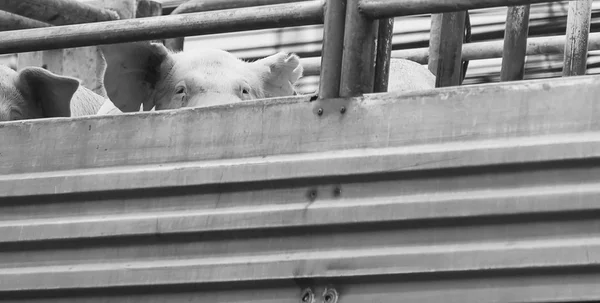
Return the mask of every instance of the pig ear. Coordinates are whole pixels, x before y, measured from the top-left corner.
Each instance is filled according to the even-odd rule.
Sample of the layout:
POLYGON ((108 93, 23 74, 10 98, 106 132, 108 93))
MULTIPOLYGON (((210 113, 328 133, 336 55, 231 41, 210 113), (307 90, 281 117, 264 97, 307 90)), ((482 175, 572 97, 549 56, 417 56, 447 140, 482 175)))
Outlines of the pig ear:
POLYGON ((43 117, 71 117, 70 105, 72 97, 79 87, 80 83, 77 79, 69 77, 57 75, 45 69, 37 67, 27 67, 19 71, 15 81, 15 85, 26 101, 35 104, 41 108, 43 117))
POLYGON ((129 43, 106 45, 100 46, 105 59, 107 66, 104 77, 104 83, 108 97, 114 104, 124 112, 132 112, 139 111, 141 103, 146 111, 154 105, 150 99, 159 78, 161 65, 170 58, 168 50, 161 43, 138 42, 129 43))
POLYGON ((252 63, 258 70, 263 81, 263 89, 266 98, 286 96, 290 96, 295 94, 294 85, 297 80, 302 76, 303 68, 297 55, 281 52, 276 54, 256 61, 252 63))

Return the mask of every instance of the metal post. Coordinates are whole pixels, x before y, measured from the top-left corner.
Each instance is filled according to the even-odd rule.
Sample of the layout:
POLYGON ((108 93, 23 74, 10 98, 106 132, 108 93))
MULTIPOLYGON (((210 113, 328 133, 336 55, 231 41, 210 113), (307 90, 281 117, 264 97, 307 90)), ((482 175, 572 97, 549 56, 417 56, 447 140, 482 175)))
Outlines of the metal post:
POLYGON ((346 0, 326 0, 323 41, 320 73, 319 98, 323 99, 339 97, 340 82, 342 67, 342 60, 344 36, 344 31, 346 11, 346 0))
POLYGON ((569 76, 584 75, 586 71, 588 48, 588 38, 590 30, 590 25, 592 0, 569 1, 569 7, 567 20, 566 37, 567 41, 565 45, 564 55, 563 76, 569 76))
POLYGON ((442 19, 442 14, 431 14, 431 24, 429 46, 429 51, 428 68, 435 76, 437 73, 437 68, 440 54, 439 53, 440 37, 441 33, 442 19))
POLYGON ((392 43, 394 22, 394 18, 379 19, 379 25, 377 43, 377 50, 375 70, 374 87, 373 92, 387 92, 389 79, 390 64, 390 60, 392 48, 392 43))
POLYGON ((505 31, 503 51, 500 81, 507 81, 522 80, 524 76, 524 71, 527 43, 529 25, 530 5, 524 5, 522 6, 514 6, 508 8, 505 31))
POLYGON ((340 86, 340 97, 351 97, 373 92, 376 49, 378 26, 378 22, 363 15, 359 10, 359 0, 348 0, 345 24, 344 44, 344 48, 342 60, 342 70, 340 86))
POLYGON ((456 86, 460 85, 462 76, 462 48, 465 24, 466 11, 461 12, 447 13, 443 13, 440 35, 439 58, 436 76, 436 87, 456 86))

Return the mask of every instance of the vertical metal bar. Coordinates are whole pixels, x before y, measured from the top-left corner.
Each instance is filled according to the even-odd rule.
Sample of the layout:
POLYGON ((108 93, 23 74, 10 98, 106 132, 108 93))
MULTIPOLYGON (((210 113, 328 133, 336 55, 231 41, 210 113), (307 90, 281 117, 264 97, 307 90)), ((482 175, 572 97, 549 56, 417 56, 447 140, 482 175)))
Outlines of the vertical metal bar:
POLYGON ((346 0, 326 0, 324 19, 324 28, 319 87, 319 98, 323 99, 330 98, 335 98, 339 97, 341 71, 342 69, 342 60, 344 36, 344 31, 346 11, 346 0))
POLYGON ((432 74, 437 75, 437 68, 440 55, 439 51, 440 39, 441 34, 442 18, 443 14, 431 14, 431 27, 430 32, 429 51, 428 68, 432 74))
POLYGON ((507 81, 522 80, 524 76, 524 71, 527 42, 529 25, 530 5, 525 5, 521 6, 513 6, 508 8, 505 31, 504 40, 501 71, 500 81, 507 81))
POLYGON ((388 86, 390 66, 390 62, 392 47, 393 30, 394 22, 394 18, 379 19, 378 37, 377 40, 377 51, 375 68, 374 85, 373 92, 387 92, 388 86))
POLYGON ((581 0, 579 1, 573 1, 569 2, 566 33, 566 42, 564 52, 563 76, 569 76, 584 75, 586 71, 588 48, 588 38, 590 30, 590 25, 592 0, 581 0))
POLYGON ((466 14, 466 10, 461 12, 443 13, 440 35, 439 56, 436 78, 436 87, 456 86, 460 85, 462 75, 461 71, 462 63, 462 49, 466 14))
MULTIPOLYGON (((469 11, 465 11, 465 35, 463 41, 463 47, 464 49, 464 44, 467 44, 472 42, 472 37, 471 24, 469 11)), ((467 72, 469 63, 469 61, 463 59, 462 62, 461 80, 460 82, 461 86, 463 82, 466 77, 467 72)))
POLYGON ((370 19, 363 15, 359 10, 359 0, 347 0, 344 40, 344 47, 342 61, 342 70, 340 86, 340 97, 351 97, 373 92, 376 49, 378 26, 377 20, 370 19))

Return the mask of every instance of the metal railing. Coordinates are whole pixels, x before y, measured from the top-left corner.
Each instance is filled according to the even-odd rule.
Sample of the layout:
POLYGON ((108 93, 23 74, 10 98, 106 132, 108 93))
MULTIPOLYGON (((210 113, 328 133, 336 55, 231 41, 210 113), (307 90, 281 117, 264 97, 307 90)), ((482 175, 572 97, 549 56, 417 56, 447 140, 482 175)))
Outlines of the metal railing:
MULTIPOLYGON (((167 39, 187 36, 325 23, 322 56, 320 60, 320 98, 357 96, 366 93, 386 91, 390 57, 392 53, 389 45, 391 38, 392 17, 429 13, 449 13, 488 7, 526 5, 545 2, 557 2, 552 0, 520 0, 456 1, 416 0, 404 1, 370 0, 348 0, 328 1, 318 0, 230 9, 220 9, 212 11, 155 17, 87 23, 115 18, 110 10, 89 9, 91 6, 70 0, 51 2, 53 8, 69 6, 74 11, 88 12, 78 20, 66 18, 56 24, 83 22, 87 24, 57 26, 33 29, 0 32, 0 54, 87 46, 158 39, 167 39)), ((565 39, 572 42, 565 45, 567 57, 577 61, 565 60, 565 66, 579 66, 577 70, 581 73, 581 63, 588 48, 589 18, 589 0, 574 3, 569 15, 570 29, 565 39), (576 40, 572 33, 577 33, 576 40)), ((446 34, 443 41, 457 41, 450 46, 444 45, 447 57, 439 67, 438 79, 457 76, 456 69, 461 67, 450 60, 469 60, 476 57, 487 57, 498 52, 498 42, 465 46, 463 55, 462 42, 451 38, 446 34), (488 48, 483 51, 473 51, 482 45, 488 48)), ((505 51, 506 61, 505 73, 515 74, 502 79, 515 80, 522 78, 523 59, 531 45, 527 41, 526 35, 517 36, 513 39, 508 31, 503 46, 515 41, 521 46, 515 55, 505 51)), ((396 56, 400 56, 422 63, 425 57, 423 49, 392 52, 396 56)), ((16 10, 13 2, 9 1, 4 4, 5 9, 44 20, 46 16, 16 10)), ((452 32, 462 28, 449 26, 460 21, 450 18, 443 29, 452 32)), ((438 86, 457 85, 455 80, 439 80, 438 86)), ((556 38, 544 38, 552 41, 556 42, 556 38)), ((260 2, 245 5, 265 4, 260 2)))

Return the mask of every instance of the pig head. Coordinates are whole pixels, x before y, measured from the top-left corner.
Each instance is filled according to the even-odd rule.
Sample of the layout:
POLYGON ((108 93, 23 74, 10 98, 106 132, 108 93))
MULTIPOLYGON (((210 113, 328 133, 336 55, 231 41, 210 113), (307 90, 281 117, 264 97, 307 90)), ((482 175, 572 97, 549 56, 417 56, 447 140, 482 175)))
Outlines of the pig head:
POLYGON ((173 109, 187 107, 200 107, 255 99, 295 95, 294 83, 302 76, 303 70, 297 55, 280 53, 252 62, 242 61, 226 51, 215 49, 203 49, 174 53, 159 43, 138 42, 101 46, 107 65, 104 82, 108 97, 123 112, 139 111, 141 104, 144 110, 150 110, 153 106, 156 110, 173 109))

